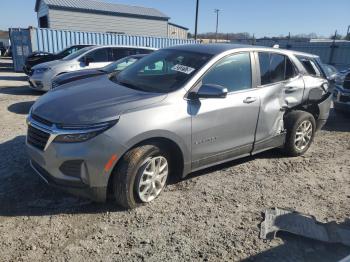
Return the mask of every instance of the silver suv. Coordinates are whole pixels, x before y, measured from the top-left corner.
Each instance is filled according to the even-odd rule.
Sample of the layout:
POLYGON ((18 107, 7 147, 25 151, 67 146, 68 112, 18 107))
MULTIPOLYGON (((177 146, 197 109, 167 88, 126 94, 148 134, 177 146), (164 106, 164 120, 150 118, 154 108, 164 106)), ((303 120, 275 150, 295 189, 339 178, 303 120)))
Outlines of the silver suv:
POLYGON ((33 169, 48 183, 74 193, 87 196, 97 201, 105 201, 110 194, 120 206, 131 208, 152 201, 160 194, 170 177, 184 177, 191 172, 234 159, 255 154, 273 148, 282 148, 289 156, 300 156, 310 147, 316 130, 322 127, 328 117, 331 100, 327 80, 321 75, 309 75, 300 59, 312 61, 322 71, 316 56, 285 50, 225 44, 221 45, 195 45, 179 46, 156 51, 118 74, 106 75, 81 80, 61 86, 39 98, 32 108, 28 120, 27 146, 33 169))

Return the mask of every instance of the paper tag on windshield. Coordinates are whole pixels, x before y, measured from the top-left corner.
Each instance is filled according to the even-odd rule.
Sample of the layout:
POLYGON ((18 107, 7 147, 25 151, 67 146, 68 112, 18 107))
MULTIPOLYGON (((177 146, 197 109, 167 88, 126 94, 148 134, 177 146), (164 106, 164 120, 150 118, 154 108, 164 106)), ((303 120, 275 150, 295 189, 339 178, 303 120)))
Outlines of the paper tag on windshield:
POLYGON ((190 74, 196 69, 190 67, 178 64, 177 64, 175 65, 171 68, 171 69, 175 71, 181 72, 189 75, 190 74))

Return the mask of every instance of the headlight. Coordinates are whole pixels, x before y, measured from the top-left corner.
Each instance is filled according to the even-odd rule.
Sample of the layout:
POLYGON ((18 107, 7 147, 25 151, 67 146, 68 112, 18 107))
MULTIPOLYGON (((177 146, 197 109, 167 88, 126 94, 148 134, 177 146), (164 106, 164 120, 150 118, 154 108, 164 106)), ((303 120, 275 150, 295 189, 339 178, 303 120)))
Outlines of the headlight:
POLYGON ((59 134, 54 140, 54 142, 63 143, 72 143, 83 142, 95 137, 113 126, 119 121, 117 120, 116 120, 108 122, 91 125, 57 125, 57 126, 63 134, 59 134))
POLYGON ((52 68, 38 68, 37 70, 36 68, 34 72, 38 74, 43 73, 51 69, 52 68))

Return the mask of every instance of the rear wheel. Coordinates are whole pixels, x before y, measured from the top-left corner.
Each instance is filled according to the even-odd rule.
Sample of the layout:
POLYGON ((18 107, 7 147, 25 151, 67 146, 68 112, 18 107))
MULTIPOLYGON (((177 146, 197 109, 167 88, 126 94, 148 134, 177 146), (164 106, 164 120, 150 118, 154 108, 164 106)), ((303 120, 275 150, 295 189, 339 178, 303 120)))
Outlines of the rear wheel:
POLYGON ((144 145, 135 148, 126 153, 121 162, 114 172, 113 177, 113 188, 116 201, 119 205, 128 208, 134 208, 144 203, 149 203, 159 196, 165 187, 170 171, 170 156, 157 145, 144 145))
POLYGON ((302 111, 293 111, 287 115, 285 121, 287 132, 286 140, 284 149, 287 154, 291 156, 299 156, 303 154, 307 151, 311 144, 313 140, 316 128, 315 118, 310 113, 302 111))

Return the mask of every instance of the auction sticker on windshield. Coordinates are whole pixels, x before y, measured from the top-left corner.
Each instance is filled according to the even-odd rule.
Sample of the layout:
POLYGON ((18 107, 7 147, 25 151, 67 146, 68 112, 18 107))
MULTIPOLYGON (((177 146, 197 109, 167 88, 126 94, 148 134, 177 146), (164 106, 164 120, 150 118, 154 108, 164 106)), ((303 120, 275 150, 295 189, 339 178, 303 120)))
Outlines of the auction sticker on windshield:
POLYGON ((196 69, 194 68, 193 68, 186 66, 178 64, 174 65, 171 69, 175 71, 181 72, 189 75, 190 74, 196 69))

